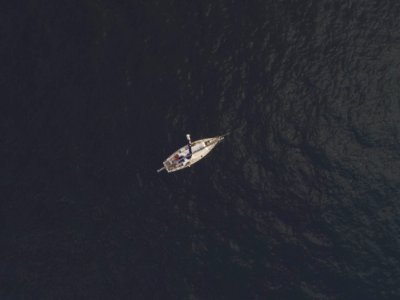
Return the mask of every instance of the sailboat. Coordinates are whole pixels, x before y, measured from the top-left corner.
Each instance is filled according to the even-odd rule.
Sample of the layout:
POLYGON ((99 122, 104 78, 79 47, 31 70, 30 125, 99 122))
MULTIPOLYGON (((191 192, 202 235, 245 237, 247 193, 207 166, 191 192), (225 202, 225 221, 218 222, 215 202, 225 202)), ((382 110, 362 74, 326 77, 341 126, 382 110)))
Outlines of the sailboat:
POLYGON ((210 138, 206 138, 202 139, 192 142, 190 134, 186 134, 188 144, 182 147, 170 155, 163 163, 163 167, 157 170, 158 173, 165 169, 168 173, 173 172, 187 168, 191 166, 208 155, 213 148, 222 141, 227 134, 210 138))

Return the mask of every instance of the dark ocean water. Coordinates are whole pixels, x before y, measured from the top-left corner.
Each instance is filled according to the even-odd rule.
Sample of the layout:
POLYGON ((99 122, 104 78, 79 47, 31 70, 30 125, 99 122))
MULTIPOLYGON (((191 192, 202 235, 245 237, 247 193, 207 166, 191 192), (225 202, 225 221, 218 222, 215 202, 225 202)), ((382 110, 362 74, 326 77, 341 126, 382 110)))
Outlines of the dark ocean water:
POLYGON ((400 145, 399 141, 400 97, 400 1, 198 1, 48 1, 42 0, 23 5, 12 1, 0 9, 1 103, 0 299, 382 299, 400 299, 400 145), (189 169, 170 174, 156 172, 165 158, 186 142, 185 133, 191 133, 194 140, 228 132, 232 134, 205 159, 189 169))

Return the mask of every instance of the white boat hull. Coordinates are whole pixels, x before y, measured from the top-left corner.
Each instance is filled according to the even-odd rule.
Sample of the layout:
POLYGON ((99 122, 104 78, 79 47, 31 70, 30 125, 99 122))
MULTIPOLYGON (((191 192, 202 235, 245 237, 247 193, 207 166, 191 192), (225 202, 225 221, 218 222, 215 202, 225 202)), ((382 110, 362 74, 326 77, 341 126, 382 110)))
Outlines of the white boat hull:
POLYGON ((208 155, 211 150, 220 142, 224 139, 224 136, 217 136, 217 137, 202 139, 191 143, 192 153, 191 158, 186 158, 189 154, 189 146, 187 145, 183 146, 168 157, 163 163, 164 167, 157 171, 160 171, 164 169, 168 172, 173 172, 189 167, 208 155))

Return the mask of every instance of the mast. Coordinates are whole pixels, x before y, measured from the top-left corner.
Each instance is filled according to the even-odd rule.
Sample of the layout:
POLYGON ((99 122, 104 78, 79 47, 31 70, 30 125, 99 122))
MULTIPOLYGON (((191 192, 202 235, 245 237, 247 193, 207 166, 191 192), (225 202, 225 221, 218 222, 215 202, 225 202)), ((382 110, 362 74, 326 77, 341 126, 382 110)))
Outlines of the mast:
POLYGON ((189 157, 191 157, 192 153, 191 142, 191 138, 190 134, 186 134, 186 138, 187 138, 189 145, 188 143, 189 153, 189 157))

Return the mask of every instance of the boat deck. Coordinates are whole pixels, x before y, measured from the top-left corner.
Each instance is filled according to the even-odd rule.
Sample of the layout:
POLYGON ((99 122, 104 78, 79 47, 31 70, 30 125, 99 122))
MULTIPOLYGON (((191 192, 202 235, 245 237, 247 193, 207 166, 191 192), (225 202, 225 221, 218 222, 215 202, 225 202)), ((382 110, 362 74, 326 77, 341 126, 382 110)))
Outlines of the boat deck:
POLYGON ((164 169, 168 172, 172 172, 177 171, 190 166, 198 161, 208 154, 221 140, 223 140, 224 136, 218 136, 220 137, 209 138, 198 140, 191 144, 192 152, 192 156, 188 159, 182 159, 189 154, 189 149, 188 145, 183 146, 168 157, 163 163, 164 167, 158 170, 158 172, 164 169))

